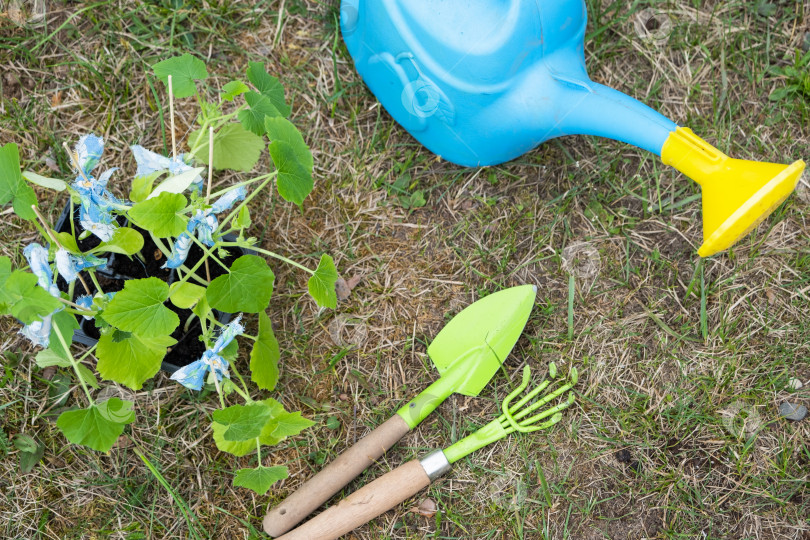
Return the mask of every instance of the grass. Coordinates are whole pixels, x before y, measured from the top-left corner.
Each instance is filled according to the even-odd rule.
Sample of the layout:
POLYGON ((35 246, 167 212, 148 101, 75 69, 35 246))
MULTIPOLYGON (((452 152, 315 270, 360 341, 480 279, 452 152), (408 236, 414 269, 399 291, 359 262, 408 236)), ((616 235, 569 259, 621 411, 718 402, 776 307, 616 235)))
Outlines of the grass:
MULTIPOLYGON (((165 146, 165 94, 146 77, 151 62, 194 49, 222 84, 243 73, 247 60, 263 60, 283 81, 316 160, 316 189, 302 211, 274 200, 255 201, 253 216, 273 213, 274 221, 256 221, 253 233, 267 249, 299 258, 332 252, 344 277, 361 276, 362 282, 336 312, 319 312, 305 295, 302 277, 279 266, 272 319, 283 349, 282 382, 273 396, 317 421, 317 426, 277 447, 264 465, 287 464, 292 474, 263 498, 231 486, 231 471, 250 462, 217 452, 207 428, 215 397, 189 394, 163 376, 139 393, 126 392, 136 403, 138 422, 120 446, 103 456, 67 444, 54 426, 53 412, 69 385, 33 365, 34 351, 9 320, 0 320, 2 434, 31 433, 46 446, 45 458, 30 474, 18 473, 18 452, 0 436, 0 536, 7 538, 189 538, 260 538, 260 520, 266 511, 436 377, 424 350, 446 321, 471 301, 502 287, 531 282, 539 287, 536 307, 516 350, 479 398, 454 396, 349 488, 355 489, 389 468, 455 441, 490 420, 525 362, 542 371, 549 362, 580 367, 579 400, 550 432, 509 438, 467 457, 425 492, 354 532, 355 538, 802 539, 810 538, 810 424, 780 421, 777 410, 780 401, 810 402, 810 249, 806 190, 794 196, 728 253, 701 262, 695 252, 701 240, 699 188, 649 155, 617 142, 581 137, 550 141, 513 162, 484 170, 464 169, 435 158, 390 119, 362 84, 336 30, 337 3, 296 0, 282 2, 210 3, 166 1, 51 4, 45 20, 21 26, 0 18, 0 143, 18 142, 27 168, 69 178, 61 145, 92 129, 109 140, 104 165, 133 170, 126 145, 165 146), (339 316, 364 324, 355 344, 334 336, 339 316), (409 511, 429 496, 440 511, 431 518, 409 511), (565 248, 584 242, 587 255, 570 263, 565 248), (787 388, 791 377, 806 383, 798 392, 787 388), (411 205, 417 191, 426 199, 423 207, 411 205)), ((735 157, 780 162, 809 157, 810 101, 798 92, 773 101, 769 95, 796 80, 774 74, 773 67, 792 67, 807 33, 810 11, 803 3, 775 2, 763 17, 758 2, 589 0, 586 57, 591 78, 638 97, 735 157), (672 19, 672 33, 662 46, 638 39, 632 23, 642 9, 651 7, 672 19)), ((34 231, 5 211, 0 226, 3 254, 21 261, 21 248, 35 238, 34 231)), ((191 129, 191 107, 178 103, 179 135, 191 129)), ((44 206, 53 219, 64 201, 44 206)))

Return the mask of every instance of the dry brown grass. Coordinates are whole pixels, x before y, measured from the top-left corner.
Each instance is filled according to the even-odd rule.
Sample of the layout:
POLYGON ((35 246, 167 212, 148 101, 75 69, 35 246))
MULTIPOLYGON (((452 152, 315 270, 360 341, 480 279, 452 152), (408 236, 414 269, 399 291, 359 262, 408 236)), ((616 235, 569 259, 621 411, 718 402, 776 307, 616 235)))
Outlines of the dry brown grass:
MULTIPOLYGON (((161 375, 150 389, 134 394, 138 419, 128 436, 144 449, 213 538, 250 538, 244 519, 258 529, 267 506, 277 502, 436 377, 424 349, 449 317, 485 293, 524 282, 538 285, 538 306, 507 365, 479 398, 453 397, 351 488, 410 458, 447 445, 490 419, 522 364, 542 369, 551 361, 581 366, 580 398, 561 426, 544 435, 516 436, 477 452, 424 494, 352 533, 356 539, 453 538, 747 538, 810 539, 810 423, 789 424, 776 418, 782 399, 810 403, 810 261, 807 193, 799 194, 729 254, 705 260, 706 338, 701 335, 700 279, 692 286, 701 234, 699 204, 694 202, 663 213, 658 209, 698 192, 639 150, 608 141, 574 138, 548 143, 511 164, 484 170, 463 169, 437 159, 395 125, 360 82, 342 45, 334 54, 333 6, 316 1, 288 1, 278 36, 277 1, 256 24, 250 24, 250 7, 236 6, 228 17, 243 22, 209 31, 210 19, 195 14, 178 28, 196 28, 195 39, 220 84, 242 73, 248 59, 263 59, 293 95, 294 115, 315 155, 317 182, 302 214, 290 205, 267 201, 253 205, 254 233, 266 248, 307 261, 323 249, 334 255, 342 276, 363 278, 349 299, 335 311, 320 311, 305 294, 305 276, 277 264, 272 318, 283 350, 282 382, 273 396, 319 422, 314 428, 276 448, 264 464, 287 464, 291 475, 263 498, 231 485, 231 471, 250 462, 217 452, 207 425, 217 400, 193 397, 161 375), (564 247, 585 241, 599 252, 599 273, 576 278, 573 341, 567 338, 568 275, 561 266, 564 247), (737 402, 755 409, 766 424, 749 444, 723 427, 723 414, 737 402), (410 212, 383 186, 396 180, 402 163, 427 198, 427 206, 410 212), (427 495, 438 502, 440 521, 408 511, 427 495), (542 467, 551 490, 553 505, 546 506, 536 467, 542 467), (330 371, 326 363, 349 344, 353 349, 330 371), (790 376, 807 385, 792 395, 784 388, 790 376), (524 486, 527 498, 514 508, 509 501, 524 486), (336 431, 324 425, 330 415, 341 421, 336 431)), ((638 95, 736 157, 785 162, 810 155, 810 103, 767 101, 773 81, 761 72, 799 46, 810 25, 808 7, 784 2, 771 20, 760 18, 751 3, 677 2, 668 11, 677 29, 667 48, 638 42, 625 3, 590 3, 592 11, 618 8, 590 24, 611 26, 587 47, 593 79, 638 95)), ((7 25, 0 30, 2 77, 0 143, 18 142, 25 162, 40 169, 47 154, 66 172, 59 145, 89 130, 106 135, 105 164, 133 171, 128 144, 163 145, 156 104, 145 77, 145 62, 171 54, 167 29, 153 28, 150 42, 130 19, 113 22, 110 12, 134 10, 132 3, 116 2, 101 12, 81 14, 32 55, 13 47, 38 43, 43 33, 7 25)), ((105 456, 66 443, 46 413, 48 386, 11 320, 0 321, 3 364, 12 375, 0 388, 3 431, 34 433, 47 447, 44 461, 29 474, 18 474, 15 452, 6 456, 0 476, 0 516, 5 538, 158 538, 187 538, 189 530, 177 507, 125 442, 105 456), (7 353, 22 353, 18 365, 7 353)), ((36 238, 28 226, 4 211, 2 254, 20 260, 21 247, 36 238)), ((67 4, 51 11, 48 29, 54 29, 83 5, 67 4)), ((178 136, 191 129, 195 108, 179 103, 178 136)), ((54 218, 62 204, 45 207, 54 218)))

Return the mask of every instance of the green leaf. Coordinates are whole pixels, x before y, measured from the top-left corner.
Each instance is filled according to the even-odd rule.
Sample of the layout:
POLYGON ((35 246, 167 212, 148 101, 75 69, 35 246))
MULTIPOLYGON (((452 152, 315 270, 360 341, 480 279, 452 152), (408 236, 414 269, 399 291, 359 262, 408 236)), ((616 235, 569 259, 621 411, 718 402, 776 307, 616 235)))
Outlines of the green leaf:
POLYGON ((175 237, 186 231, 188 220, 182 213, 187 207, 187 199, 181 194, 163 193, 158 196, 135 204, 128 212, 129 218, 137 225, 148 230, 160 238, 175 237))
POLYGON ((272 485, 279 480, 288 478, 288 471, 287 467, 281 466, 268 467, 260 466, 254 469, 242 469, 238 470, 233 482, 235 486, 243 487, 251 490, 260 495, 265 495, 272 485))
POLYGON ((230 268, 230 272, 214 279, 210 284, 207 290, 206 297, 211 307, 225 312, 234 313, 240 312, 257 313, 267 308, 273 291, 274 275, 264 259, 255 255, 245 255, 236 259, 230 268))
POLYGON ((43 457, 45 449, 44 445, 39 444, 35 452, 20 452, 20 469, 22 473, 27 474, 36 466, 43 457))
POLYGON ((288 120, 282 117, 268 117, 264 119, 264 125, 265 131, 271 141, 283 141, 291 146, 298 162, 301 165, 311 174, 314 166, 314 160, 310 150, 298 129, 288 120))
POLYGON ((117 253, 129 256, 140 252, 144 245, 144 239, 142 235, 134 229, 126 227, 120 227, 115 230, 113 237, 109 241, 103 242, 91 251, 94 253, 107 252, 117 253))
POLYGON ((278 171, 277 184, 278 193, 285 199, 300 206, 308 194, 312 191, 314 185, 311 173, 298 160, 298 156, 295 149, 288 143, 281 140, 276 140, 269 144, 269 151, 272 159, 278 171))
POLYGON ((167 352, 167 348, 175 344, 176 340, 167 335, 147 338, 134 334, 125 335, 121 340, 121 334, 116 335, 112 332, 102 335, 99 340, 96 352, 98 359, 97 369, 102 378, 124 385, 134 390, 140 390, 144 382, 156 375, 167 352))
POLYGON ((12 272, 11 269, 11 261, 9 257, 5 256, 0 256, 0 314, 6 315, 10 314, 11 306, 12 303, 10 298, 5 291, 5 284, 12 272))
POLYGON ((302 417, 300 411, 283 413, 272 420, 275 424, 275 428, 272 432, 272 437, 282 438, 299 434, 303 430, 313 425, 314 422, 306 418, 302 417))
MULTIPOLYGON (((241 441, 229 441, 224 439, 224 432, 229 428, 214 421, 212 423, 213 435, 217 448, 222 451, 227 452, 240 457, 256 450, 256 444, 255 440, 241 441)), ((282 405, 271 398, 260 401, 267 406, 271 412, 271 420, 266 423, 262 429, 259 439, 262 445, 274 445, 279 443, 284 437, 275 437, 271 434, 277 429, 278 425, 272 418, 287 414, 282 405)))
POLYGON ((170 293, 169 300, 177 307, 183 309, 190 309, 205 295, 206 289, 199 285, 188 282, 175 282, 170 287, 170 293))
POLYGON ((229 441, 224 439, 224 434, 228 427, 216 422, 212 422, 213 437, 216 445, 219 450, 225 452, 241 457, 257 449, 257 446, 255 440, 242 441, 229 441))
POLYGON ((141 202, 147 199, 153 190, 153 186, 155 181, 167 171, 162 170, 160 171, 156 171, 148 175, 137 177, 133 179, 132 186, 129 197, 132 202, 141 202))
POLYGON ((25 434, 18 434, 13 438, 13 443, 16 448, 22 452, 35 452, 37 448, 37 443, 35 439, 29 435, 25 434))
POLYGON ((252 222, 250 218, 250 210, 245 204, 233 220, 233 226, 239 229, 247 229, 252 222))
POLYGON ((119 329, 137 334, 144 338, 151 338, 170 335, 179 324, 179 318, 175 313, 165 306, 164 302, 168 299, 169 287, 163 280, 153 277, 143 279, 131 280, 126 282, 123 290, 118 292, 110 302, 103 313, 105 321, 119 329))
POLYGON ((9 257, 2 257, 2 273, 0 273, 0 302, 8 306, 8 310, 18 301, 25 296, 25 294, 37 285, 37 278, 33 274, 20 270, 15 270, 11 273, 11 265, 9 257))
MULTIPOLYGON (((230 123, 219 129, 214 135, 214 161, 213 166, 215 170, 230 169, 240 171, 249 171, 257 163, 264 145, 263 138, 247 130, 238 123, 230 123)), ((201 146, 195 149, 195 156, 202 162, 208 165, 209 157, 209 140, 207 132, 202 138, 201 146)), ((191 134, 190 140, 196 140, 199 130, 191 134)))
POLYGON ((57 191, 64 191, 67 187, 67 183, 60 179, 56 179, 42 176, 31 171, 24 171, 21 176, 27 181, 45 188, 57 191))
POLYGON ((152 66, 154 72, 157 77, 161 79, 164 84, 168 86, 168 76, 172 74, 172 87, 174 98, 182 98, 191 96, 196 93, 196 89, 195 80, 201 80, 208 77, 208 73, 204 62, 187 53, 181 56, 170 58, 160 62, 152 66))
POLYGON ((60 311, 53 315, 51 323, 51 330, 49 336, 49 346, 55 353, 60 355, 66 360, 72 357, 69 349, 72 343, 75 330, 79 328, 78 322, 75 316, 65 311, 60 311), (57 335, 57 329, 67 344, 68 348, 63 347, 57 335))
POLYGON ((308 281, 308 288, 310 294, 320 306, 334 309, 337 305, 337 298, 335 285, 339 277, 332 257, 324 253, 320 259, 318 266, 314 274, 308 281))
POLYGON ((59 232, 61 233, 56 233, 57 239, 61 245, 69 251, 77 254, 81 253, 76 240, 71 233, 67 232, 59 232))
POLYGON ((779 101, 784 99, 790 95, 790 89, 785 87, 775 89, 769 96, 770 101, 779 101))
POLYGON ((23 180, 20 169, 18 146, 14 143, 8 143, 0 148, 0 206, 12 202, 14 211, 21 218, 32 221, 37 218, 31 206, 37 204, 36 195, 30 186, 23 180))
POLYGON ((27 295, 12 306, 11 314, 25 324, 40 320, 50 314, 55 310, 62 305, 59 301, 42 288, 37 287, 30 290, 27 295))
POLYGON ((279 117, 280 113, 273 105, 269 98, 261 94, 254 92, 248 92, 245 96, 246 101, 250 108, 241 110, 238 112, 237 116, 243 127, 257 135, 262 136, 265 131, 264 124, 267 117, 279 117))
POLYGON ((71 362, 58 352, 52 349, 48 348, 37 353, 35 360, 38 367, 43 368, 54 366, 61 367, 71 367, 71 362))
POLYGON ((248 405, 235 405, 214 411, 213 418, 216 423, 226 427, 223 436, 224 440, 238 442, 251 440, 259 437, 264 426, 272 416, 273 410, 262 402, 256 402, 248 405))
POLYGON ((61 414, 57 420, 57 426, 71 443, 84 445, 96 451, 108 452, 123 432, 125 425, 134 422, 135 417, 132 408, 133 403, 129 401, 124 401, 114 397, 106 401, 92 405, 88 408, 68 411, 61 414))
POLYGON ((202 320, 206 319, 211 312, 211 308, 208 302, 207 296, 203 295, 192 309, 192 311, 198 318, 202 320))
POLYGON ((32 436, 25 434, 19 434, 14 437, 13 442, 14 446, 20 451, 20 468, 22 473, 26 473, 30 472, 43 456, 45 448, 43 444, 37 442, 32 436))
POLYGON ((20 270, 16 270, 7 277, 0 293, 0 303, 6 304, 11 307, 11 314, 25 324, 40 320, 51 313, 62 304, 46 291, 37 285, 37 278, 33 274, 20 270))
POLYGON ((188 170, 176 175, 171 176, 162 181, 150 194, 146 199, 151 199, 156 197, 163 193, 169 193, 180 194, 187 190, 196 178, 201 175, 204 170, 203 166, 188 170))
POLYGON ((90 369, 80 363, 77 366, 78 375, 79 375, 84 383, 95 389, 101 388, 100 387, 97 379, 90 369))
POLYGON ((278 79, 268 74, 265 69, 263 63, 257 62, 250 62, 247 71, 247 76, 249 80, 258 90, 262 94, 269 98, 274 107, 285 117, 289 115, 291 111, 290 107, 285 102, 284 93, 284 89, 278 79))
POLYGON ((249 91, 249 87, 241 81, 236 80, 228 83, 222 88, 222 98, 228 101, 232 101, 235 97, 248 91, 249 91))
POLYGON ((278 365, 280 354, 279 344, 274 335, 271 322, 265 311, 259 311, 259 323, 258 336, 250 355, 251 380, 260 388, 266 390, 274 390, 279 376, 278 365))

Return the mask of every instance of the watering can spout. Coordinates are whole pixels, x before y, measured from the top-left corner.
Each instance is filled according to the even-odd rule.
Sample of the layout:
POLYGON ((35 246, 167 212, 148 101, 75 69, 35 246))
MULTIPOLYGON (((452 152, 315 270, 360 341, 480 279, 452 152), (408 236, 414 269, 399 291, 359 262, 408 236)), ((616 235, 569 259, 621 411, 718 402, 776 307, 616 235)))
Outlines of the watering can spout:
POLYGON ((689 128, 679 127, 667 139, 662 149, 661 156, 664 163, 672 166, 699 184, 702 190, 703 224, 704 244, 697 250, 700 256, 706 257, 727 249, 759 224, 785 200, 797 186, 805 166, 804 161, 799 160, 789 165, 734 159, 724 154, 693 133, 689 128))
POLYGON ((341 0, 341 30, 359 73, 393 118, 430 150, 450 162, 466 166, 496 165, 514 159, 550 139, 566 135, 593 135, 619 140, 651 152, 699 184, 703 192, 704 241, 698 253, 705 257, 727 249, 767 216, 793 191, 806 164, 799 160, 789 166, 732 159, 668 118, 621 92, 589 80, 584 55, 586 8, 584 0, 481 0, 474 2, 423 0, 341 0))
POLYGON ((563 94, 567 103, 557 129, 547 136, 578 134, 602 136, 632 144, 661 156, 663 163, 673 167, 700 185, 702 190, 703 222, 704 241, 698 251, 699 256, 707 257, 729 248, 761 222, 795 190, 806 164, 800 160, 789 165, 734 159, 726 155, 693 133, 689 128, 681 127, 652 109, 622 93, 591 81, 573 81, 555 77, 566 90, 563 94))
POLYGON ((564 104, 561 110, 557 128, 543 137, 566 135, 593 135, 617 140, 631 144, 659 155, 670 133, 677 129, 677 124, 646 105, 619 91, 592 81, 577 79, 554 75, 560 94, 559 98, 564 104))

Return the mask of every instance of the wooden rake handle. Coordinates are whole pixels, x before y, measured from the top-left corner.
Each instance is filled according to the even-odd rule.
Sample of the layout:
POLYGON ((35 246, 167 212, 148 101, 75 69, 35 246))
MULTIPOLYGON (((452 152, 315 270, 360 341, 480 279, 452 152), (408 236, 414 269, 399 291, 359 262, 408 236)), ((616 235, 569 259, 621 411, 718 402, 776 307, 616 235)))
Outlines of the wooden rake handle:
POLYGON ((430 480, 419 460, 412 460, 375 480, 302 525, 281 537, 279 540, 334 540, 371 520, 416 494, 430 484, 430 480))
POLYGON ((388 420, 344 452, 334 461, 305 483, 296 491, 275 507, 269 510, 263 521, 264 531, 272 537, 280 536, 291 529, 345 486, 378 459, 411 429, 400 416, 396 414, 388 420))

